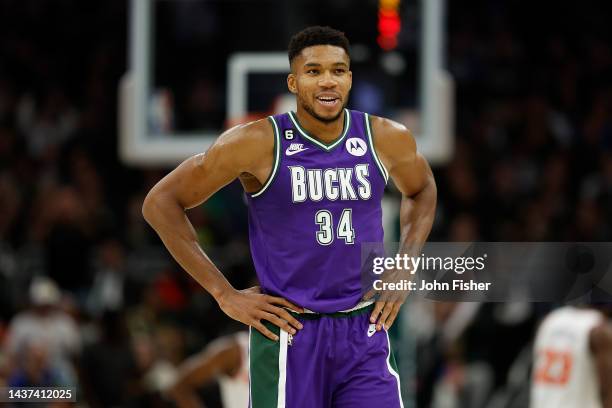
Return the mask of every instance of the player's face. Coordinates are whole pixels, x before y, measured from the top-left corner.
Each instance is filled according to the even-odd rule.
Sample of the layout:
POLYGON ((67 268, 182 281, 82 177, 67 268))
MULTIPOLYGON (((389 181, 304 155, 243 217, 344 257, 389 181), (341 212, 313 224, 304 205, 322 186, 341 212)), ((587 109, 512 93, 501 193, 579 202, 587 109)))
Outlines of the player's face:
POLYGON ((292 71, 288 78, 288 89, 297 96, 298 105, 315 118, 324 122, 331 122, 338 119, 347 103, 349 93, 352 83, 352 74, 349 68, 349 57, 343 48, 330 45, 318 45, 305 48, 292 62, 292 71))

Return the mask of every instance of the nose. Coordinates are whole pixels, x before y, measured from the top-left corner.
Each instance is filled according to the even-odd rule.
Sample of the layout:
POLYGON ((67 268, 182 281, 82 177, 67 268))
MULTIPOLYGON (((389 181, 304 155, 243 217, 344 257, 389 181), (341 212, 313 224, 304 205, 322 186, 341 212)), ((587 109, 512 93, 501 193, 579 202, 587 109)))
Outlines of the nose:
POLYGON ((319 84, 321 87, 328 88, 332 88, 336 86, 337 82, 334 78, 330 71, 325 71, 321 77, 320 76, 319 84))

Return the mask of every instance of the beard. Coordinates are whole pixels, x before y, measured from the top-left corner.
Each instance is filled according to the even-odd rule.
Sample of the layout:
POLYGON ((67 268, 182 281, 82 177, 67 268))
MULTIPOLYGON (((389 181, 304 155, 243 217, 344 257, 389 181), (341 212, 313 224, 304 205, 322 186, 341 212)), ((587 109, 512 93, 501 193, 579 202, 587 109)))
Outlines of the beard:
POLYGON ((346 100, 338 112, 338 113, 332 117, 323 117, 319 115, 315 112, 314 107, 306 102, 300 95, 298 98, 298 102, 303 108, 306 112, 316 119, 326 124, 334 122, 339 119, 347 104, 346 100))

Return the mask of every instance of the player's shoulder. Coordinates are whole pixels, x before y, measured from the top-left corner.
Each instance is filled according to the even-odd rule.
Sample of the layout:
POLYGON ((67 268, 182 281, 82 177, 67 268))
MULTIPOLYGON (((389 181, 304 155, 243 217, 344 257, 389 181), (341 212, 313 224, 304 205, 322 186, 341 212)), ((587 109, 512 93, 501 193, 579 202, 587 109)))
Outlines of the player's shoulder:
POLYGON ((273 154, 274 146, 274 138, 272 128, 267 119, 261 119, 254 121, 237 125, 223 132, 209 148, 206 152, 195 156, 197 166, 204 166, 208 163, 214 163, 215 166, 228 169, 238 169, 242 172, 250 172, 253 167, 257 167, 260 162, 273 154))
POLYGON ((392 152, 396 151, 405 152, 407 151, 416 152, 416 142, 411 130, 404 125, 396 121, 387 118, 374 115, 368 115, 369 117, 373 140, 377 150, 392 152))
POLYGON ((372 126, 374 130, 380 130, 388 132, 410 132, 408 128, 404 125, 398 122, 388 118, 371 114, 368 114, 369 119, 372 126))
POLYGON ((268 143, 273 143, 273 128, 268 118, 261 119, 237 125, 223 132, 217 140, 217 144, 246 145, 244 146, 250 148, 262 145, 264 146, 268 143))
POLYGON ((601 319, 602 317, 601 313, 595 309, 584 307, 578 307, 570 305, 566 305, 557 308, 548 313, 541 322, 540 326, 553 328, 560 327, 571 326, 573 327, 577 324, 583 325, 586 322, 592 322, 589 324, 593 324, 601 319))
POLYGON ((589 335, 589 342, 590 348, 595 354, 606 351, 608 352, 612 351, 612 323, 608 320, 603 320, 601 323, 595 326, 590 330, 589 335))

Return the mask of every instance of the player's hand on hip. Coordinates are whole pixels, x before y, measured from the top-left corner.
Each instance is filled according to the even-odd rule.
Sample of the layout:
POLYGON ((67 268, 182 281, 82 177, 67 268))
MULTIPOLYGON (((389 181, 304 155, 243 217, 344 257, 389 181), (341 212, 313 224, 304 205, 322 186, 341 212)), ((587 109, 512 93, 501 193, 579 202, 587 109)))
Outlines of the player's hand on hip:
MULTIPOLYGON (((388 330, 393 324, 398 314, 401 307, 409 294, 409 290, 390 290, 383 286, 386 289, 378 290, 371 289, 363 298, 367 300, 376 297, 375 305, 370 317, 370 322, 377 325, 375 329, 379 331, 383 329, 388 330)), ((398 283, 407 279, 411 279, 410 274, 405 271, 400 271, 396 270, 386 272, 381 279, 382 283, 398 283)))
POLYGON ((255 286, 244 290, 234 290, 219 299, 219 304, 222 310, 230 317, 245 324, 253 327, 271 340, 278 341, 278 336, 264 326, 262 320, 268 321, 289 333, 294 334, 303 327, 301 323, 286 310, 285 307, 300 313, 304 311, 302 308, 295 305, 283 298, 262 294, 259 287, 255 286))

